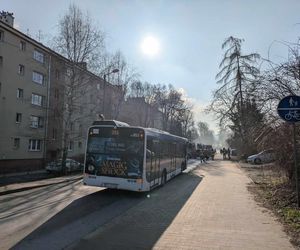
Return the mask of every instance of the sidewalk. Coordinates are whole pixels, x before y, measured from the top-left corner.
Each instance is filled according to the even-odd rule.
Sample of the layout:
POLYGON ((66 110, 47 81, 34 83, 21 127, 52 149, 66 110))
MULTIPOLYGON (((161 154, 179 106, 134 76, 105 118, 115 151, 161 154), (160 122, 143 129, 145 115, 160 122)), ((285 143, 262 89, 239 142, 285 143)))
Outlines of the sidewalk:
POLYGON ((55 184, 82 179, 82 174, 75 174, 66 176, 56 177, 52 176, 44 170, 38 170, 40 171, 27 172, 5 175, 0 176, 0 196, 2 195, 19 192, 27 190, 55 184))
POLYGON ((247 184, 251 181, 236 164, 228 161, 212 161, 207 164, 203 164, 191 173, 177 177, 162 188, 155 190, 150 194, 150 198, 143 201, 131 209, 125 214, 118 217, 96 231, 80 240, 77 244, 70 246, 71 249, 96 249, 100 246, 104 249, 211 249, 279 249, 294 249, 290 243, 288 238, 275 218, 269 211, 257 205, 247 188, 247 184))
POLYGON ((32 181, 44 179, 49 178, 49 174, 45 171, 47 170, 41 169, 43 170, 29 171, 25 172, 21 172, 6 174, 0 175, 0 186, 16 183, 19 183, 32 181))

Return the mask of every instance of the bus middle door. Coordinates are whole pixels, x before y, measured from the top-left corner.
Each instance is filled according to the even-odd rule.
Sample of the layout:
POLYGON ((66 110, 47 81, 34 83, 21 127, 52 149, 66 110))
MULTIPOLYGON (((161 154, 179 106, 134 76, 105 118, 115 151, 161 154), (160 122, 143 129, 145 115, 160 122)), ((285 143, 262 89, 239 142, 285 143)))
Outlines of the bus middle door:
POLYGON ((154 139, 153 141, 153 145, 154 155, 152 159, 152 163, 153 175, 154 179, 153 180, 153 186, 157 185, 159 184, 160 172, 160 147, 159 140, 154 139))
MULTIPOLYGON (((171 172, 172 172, 176 170, 176 144, 174 141, 171 145, 171 153, 170 151, 171 155, 170 153, 171 157, 171 172)), ((172 176, 172 178, 174 174, 173 172, 172 176)))

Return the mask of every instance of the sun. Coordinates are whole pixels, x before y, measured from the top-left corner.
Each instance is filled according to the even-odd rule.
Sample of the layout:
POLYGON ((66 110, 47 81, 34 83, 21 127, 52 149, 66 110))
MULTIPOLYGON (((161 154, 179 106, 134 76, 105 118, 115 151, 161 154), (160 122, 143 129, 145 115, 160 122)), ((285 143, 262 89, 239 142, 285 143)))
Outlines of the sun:
POLYGON ((144 54, 150 57, 153 57, 159 54, 160 50, 160 44, 158 39, 152 36, 148 36, 144 38, 141 44, 141 49, 143 53, 144 54))

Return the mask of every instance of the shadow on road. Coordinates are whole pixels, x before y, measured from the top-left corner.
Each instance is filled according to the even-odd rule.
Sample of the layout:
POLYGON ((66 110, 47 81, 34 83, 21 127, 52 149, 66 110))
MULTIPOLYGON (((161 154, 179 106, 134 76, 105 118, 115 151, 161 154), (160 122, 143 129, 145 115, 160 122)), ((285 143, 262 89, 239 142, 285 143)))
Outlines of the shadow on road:
POLYGON ((13 247, 13 249, 61 249, 67 247, 77 249, 119 249, 151 249, 176 217, 202 179, 203 178, 192 173, 187 173, 179 176, 167 183, 164 187, 158 188, 149 193, 138 193, 123 191, 105 189, 78 199, 66 207, 34 231, 13 247))
POLYGON ((189 173, 180 176, 171 181, 165 186, 155 190, 150 194, 150 198, 145 199, 136 206, 100 229, 90 237, 83 239, 76 245, 71 248, 77 249, 95 249, 99 245, 103 249, 152 249, 156 243, 176 217, 202 179, 200 176, 189 173))

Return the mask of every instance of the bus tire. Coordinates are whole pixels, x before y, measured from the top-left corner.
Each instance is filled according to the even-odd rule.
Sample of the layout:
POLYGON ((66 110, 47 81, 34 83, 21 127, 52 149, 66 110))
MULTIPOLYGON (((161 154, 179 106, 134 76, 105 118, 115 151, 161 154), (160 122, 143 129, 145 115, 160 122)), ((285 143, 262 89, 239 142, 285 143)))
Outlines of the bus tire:
POLYGON ((161 178, 161 186, 164 186, 166 184, 167 180, 167 175, 165 170, 163 170, 161 178))

